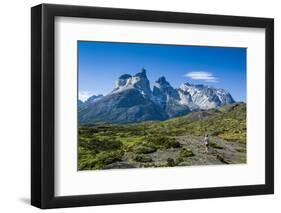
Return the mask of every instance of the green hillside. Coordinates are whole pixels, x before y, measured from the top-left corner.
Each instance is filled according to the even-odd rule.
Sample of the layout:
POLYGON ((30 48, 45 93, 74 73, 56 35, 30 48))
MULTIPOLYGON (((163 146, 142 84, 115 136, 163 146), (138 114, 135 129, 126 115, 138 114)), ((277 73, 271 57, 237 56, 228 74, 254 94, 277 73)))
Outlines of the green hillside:
POLYGON ((203 135, 207 133, 213 136, 218 136, 226 140, 237 141, 241 143, 246 143, 246 104, 242 103, 238 104, 234 104, 225 106, 220 108, 197 112, 192 113, 186 116, 181 117, 169 120, 161 124, 167 128, 165 129, 170 129, 170 135, 189 134, 198 136, 203 135))
POLYGON ((86 125, 79 127, 78 161, 78 170, 85 170, 115 168, 159 167, 166 166, 175 166, 199 164, 215 164, 223 162, 227 162, 227 157, 235 154, 236 158, 229 158, 228 162, 233 163, 246 163, 246 104, 242 103, 236 103, 219 108, 191 113, 185 116, 175 118, 160 122, 154 121, 123 125, 104 124, 86 125), (207 155, 201 153, 201 147, 197 146, 200 142, 202 137, 207 133, 211 135, 212 146, 215 153, 207 155))

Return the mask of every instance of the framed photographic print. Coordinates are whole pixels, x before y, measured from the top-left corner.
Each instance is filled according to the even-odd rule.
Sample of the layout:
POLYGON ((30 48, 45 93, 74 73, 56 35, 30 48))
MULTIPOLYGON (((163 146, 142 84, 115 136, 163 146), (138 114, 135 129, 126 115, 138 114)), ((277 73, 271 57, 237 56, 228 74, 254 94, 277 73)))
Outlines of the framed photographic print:
POLYGON ((51 208, 145 202, 267 194, 274 192, 274 84, 274 20, 269 18, 261 18, 137 10, 43 4, 31 8, 32 68, 32 84, 31 197, 32 205, 42 208, 51 208))

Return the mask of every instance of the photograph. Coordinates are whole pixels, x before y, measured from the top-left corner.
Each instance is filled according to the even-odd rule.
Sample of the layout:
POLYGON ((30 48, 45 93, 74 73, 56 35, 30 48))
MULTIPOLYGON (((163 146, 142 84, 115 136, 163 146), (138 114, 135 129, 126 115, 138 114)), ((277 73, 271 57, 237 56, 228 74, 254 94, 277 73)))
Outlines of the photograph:
MULTIPOLYGON (((218 198, 247 196, 247 201, 242 197, 240 201, 246 203, 249 211, 255 206, 257 197, 248 196, 274 194, 274 127, 275 120, 274 103, 274 20, 272 10, 263 17, 250 4, 245 6, 253 9, 242 14, 230 10, 221 15, 221 10, 209 4, 202 4, 202 13, 189 5, 186 10, 169 7, 153 7, 150 2, 147 8, 111 5, 70 5, 45 3, 32 6, 30 15, 31 21, 29 31, 31 60, 26 61, 30 66, 31 75, 23 75, 28 78, 30 98, 17 96, 30 101, 30 146, 25 145, 31 158, 29 169, 20 172, 14 169, 18 174, 8 172, 10 178, 27 171, 30 178, 30 205, 43 209, 122 204, 153 202, 173 201, 188 200, 218 198)), ((6 93, 10 95, 19 93, 7 93, 14 80, 21 82, 23 78, 16 78, 13 72, 13 81, 7 81, 6 93)), ((190 202, 189 209, 198 210, 198 206, 190 202)), ((201 205, 203 211, 210 211, 210 205, 201 205)), ((29 48, 10 48, 12 42, 7 42, 9 50, 29 48)), ((269 206, 260 202, 256 209, 269 206)), ((10 108, 19 104, 5 104, 10 108)), ((230 207, 233 212, 242 211, 230 207)), ((229 202, 223 205, 229 209, 229 202)), ((27 42, 17 42, 23 45, 27 42)))
POLYGON ((133 43, 90 41, 77 41, 78 73, 78 157, 77 161, 78 171, 87 170, 169 167, 186 166, 203 166, 212 165, 247 164, 246 75, 246 57, 247 49, 240 47, 223 47, 133 43))

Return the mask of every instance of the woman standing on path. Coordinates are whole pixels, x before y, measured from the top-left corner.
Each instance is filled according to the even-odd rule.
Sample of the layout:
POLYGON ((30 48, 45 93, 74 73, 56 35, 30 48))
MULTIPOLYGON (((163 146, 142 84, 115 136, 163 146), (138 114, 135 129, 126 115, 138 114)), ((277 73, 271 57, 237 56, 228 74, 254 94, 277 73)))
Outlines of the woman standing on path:
POLYGON ((204 142, 206 154, 207 153, 209 152, 209 145, 210 141, 209 138, 209 134, 206 134, 204 138, 204 142))

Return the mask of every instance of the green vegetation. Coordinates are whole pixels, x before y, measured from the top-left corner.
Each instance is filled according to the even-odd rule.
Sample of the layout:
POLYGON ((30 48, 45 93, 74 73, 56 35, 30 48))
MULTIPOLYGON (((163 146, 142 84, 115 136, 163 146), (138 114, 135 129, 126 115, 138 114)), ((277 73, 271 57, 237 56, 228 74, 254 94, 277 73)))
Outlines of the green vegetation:
POLYGON ((102 169, 107 165, 108 165, 117 161, 121 161, 122 157, 124 153, 122 150, 112 151, 105 152, 101 152, 97 154, 91 155, 93 154, 86 151, 87 150, 81 149, 79 147, 79 170, 87 170, 98 169, 102 169))
MULTIPOLYGON (((85 125, 79 127, 78 162, 78 169, 83 170, 104 169, 110 164, 120 161, 125 158, 130 158, 129 161, 140 164, 151 162, 150 164, 154 165, 153 159, 150 155, 158 151, 170 149, 181 149, 180 154, 176 159, 168 158, 165 166, 187 165, 191 163, 186 160, 194 155, 191 149, 182 148, 180 143, 175 138, 181 136, 190 135, 203 137, 207 132, 212 137, 216 137, 231 141, 237 142, 242 144, 246 144, 246 104, 235 104, 230 106, 226 106, 222 108, 190 113, 188 115, 160 122, 156 121, 151 121, 139 123, 122 125, 108 124, 103 124, 85 125), (125 154, 132 153, 129 157, 125 154)), ((222 146, 212 141, 211 140, 210 147, 220 150, 222 146)), ((246 149, 242 148, 236 151, 242 153, 246 153, 246 149)), ((220 161, 224 162, 222 155, 217 157, 220 161)), ((155 164, 155 167, 160 166, 155 164)))
POLYGON ((175 159, 169 158, 167 160, 167 165, 168 167, 172 167, 176 166, 176 164, 174 160, 175 159))
POLYGON ((180 143, 175 140, 175 138, 172 138, 167 136, 163 136, 155 134, 155 135, 150 136, 146 138, 145 139, 143 145, 150 147, 152 147, 156 149, 163 149, 174 148, 178 148, 180 147, 180 143))
POLYGON ((194 155, 191 149, 184 149, 186 148, 182 149, 180 153, 180 157, 190 157, 194 156, 194 155))
POLYGON ((143 145, 139 145, 141 146, 136 146, 136 147, 133 151, 138 154, 147 154, 155 152, 157 150, 156 147, 143 145))
MULTIPOLYGON (((218 136, 223 139, 233 141, 237 141, 241 143, 246 143, 246 104, 239 104, 237 105, 227 106, 217 109, 206 111, 205 118, 199 119, 194 120, 194 115, 196 112, 191 114, 177 118, 168 120, 164 122, 163 121, 164 125, 162 125, 169 135, 177 135, 188 134, 192 135, 201 136, 208 133, 212 136, 218 136)), ((203 112, 197 112, 198 113, 205 114, 203 112)))
POLYGON ((138 154, 140 155, 136 155, 134 159, 136 160, 134 161, 146 163, 147 162, 152 162, 152 158, 149 156, 144 155, 142 154, 138 154))

